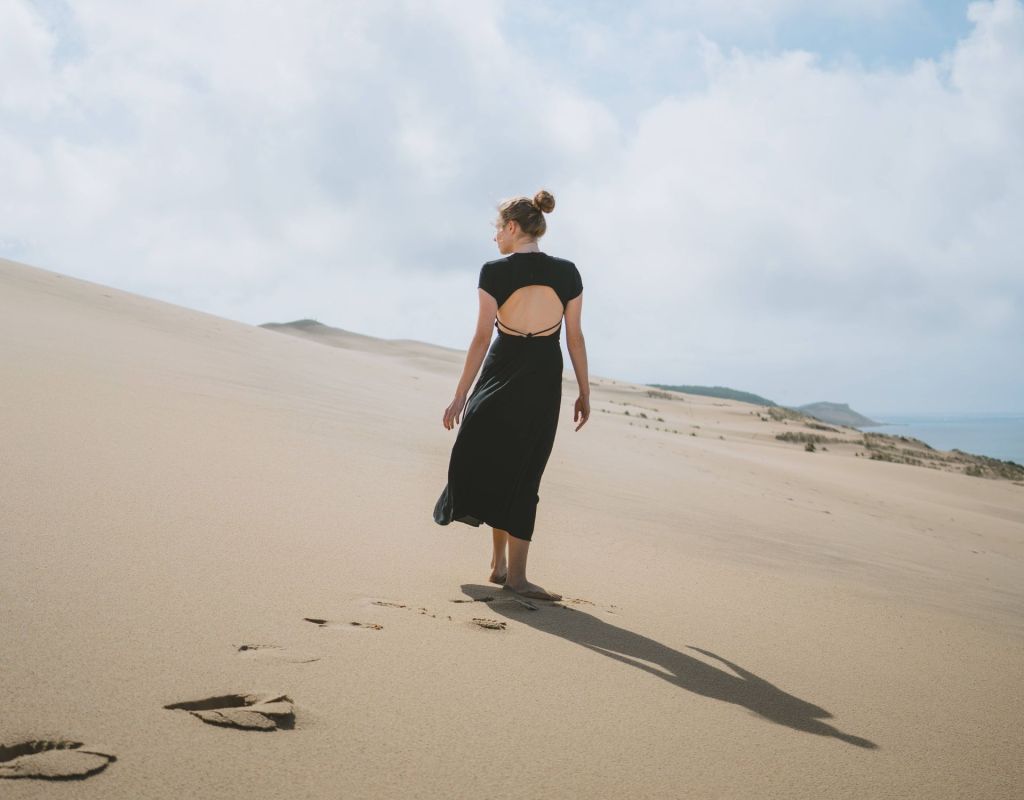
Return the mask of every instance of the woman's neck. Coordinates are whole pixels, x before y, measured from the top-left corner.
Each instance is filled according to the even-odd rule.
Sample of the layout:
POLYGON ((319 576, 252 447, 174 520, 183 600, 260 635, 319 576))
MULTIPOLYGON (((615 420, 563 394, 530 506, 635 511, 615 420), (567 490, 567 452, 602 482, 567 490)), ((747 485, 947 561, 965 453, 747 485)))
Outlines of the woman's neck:
POLYGON ((540 252, 538 244, 535 240, 531 242, 527 242, 516 246, 512 251, 513 253, 517 253, 540 252))

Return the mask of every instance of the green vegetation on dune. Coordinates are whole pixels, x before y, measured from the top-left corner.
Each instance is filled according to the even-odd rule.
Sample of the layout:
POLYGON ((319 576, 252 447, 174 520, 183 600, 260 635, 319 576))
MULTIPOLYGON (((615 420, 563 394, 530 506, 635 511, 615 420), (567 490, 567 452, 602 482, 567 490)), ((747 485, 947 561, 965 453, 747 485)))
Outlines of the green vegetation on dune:
MULTIPOLYGON (((860 431, 856 427, 880 424, 852 410, 847 404, 820 402, 797 407, 784 407, 758 395, 721 386, 645 384, 663 390, 734 400, 767 407, 765 411, 749 411, 765 422, 795 423, 808 429, 835 433, 841 436, 830 436, 802 431, 789 431, 776 434, 776 440, 800 444, 809 452, 826 451, 825 443, 836 445, 851 445, 864 450, 854 453, 876 461, 885 461, 961 473, 977 477, 1010 480, 1024 486, 1024 466, 1017 463, 964 452, 958 449, 947 452, 937 450, 921 440, 910 437, 860 431)), ((668 393, 649 390, 647 395, 673 399, 668 393)))
POLYGON ((911 437, 876 433, 858 432, 855 436, 835 437, 803 432, 784 432, 775 435, 777 440, 805 445, 806 450, 814 453, 816 444, 827 443, 852 445, 865 449, 854 454, 876 460, 962 473, 971 476, 1024 482, 1024 466, 1013 462, 972 454, 956 449, 948 452, 937 450, 921 440, 911 437))

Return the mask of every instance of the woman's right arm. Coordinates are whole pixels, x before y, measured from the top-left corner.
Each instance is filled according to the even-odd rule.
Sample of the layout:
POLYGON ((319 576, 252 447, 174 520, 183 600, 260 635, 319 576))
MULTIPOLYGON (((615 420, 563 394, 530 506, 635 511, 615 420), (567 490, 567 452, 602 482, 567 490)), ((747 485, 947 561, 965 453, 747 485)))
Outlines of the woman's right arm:
POLYGON ((496 318, 497 308, 496 299, 485 290, 478 288, 479 302, 479 310, 476 328, 468 350, 463 371, 456 388, 454 398, 443 414, 442 423, 445 428, 451 430, 460 420, 471 387, 490 346, 493 334, 492 329, 496 318))

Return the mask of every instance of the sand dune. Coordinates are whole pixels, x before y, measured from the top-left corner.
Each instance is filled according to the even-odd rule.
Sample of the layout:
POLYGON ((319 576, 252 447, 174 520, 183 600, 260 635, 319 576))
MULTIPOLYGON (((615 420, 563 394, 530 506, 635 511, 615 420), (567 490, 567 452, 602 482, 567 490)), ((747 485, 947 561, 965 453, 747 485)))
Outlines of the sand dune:
POLYGON ((591 421, 573 432, 574 380, 566 371, 561 427, 543 484, 529 578, 565 596, 562 603, 523 603, 488 581, 490 530, 432 523, 454 435, 440 421, 462 367, 463 353, 421 342, 385 341, 316 326, 251 326, 10 261, 0 260, 0 676, 0 793, 6 798, 73 797, 664 798, 1016 798, 1024 781, 1024 567, 1024 486, 855 456, 853 445, 811 453, 774 437, 797 423, 763 418, 754 405, 690 395, 667 396, 611 377, 593 376, 591 421))

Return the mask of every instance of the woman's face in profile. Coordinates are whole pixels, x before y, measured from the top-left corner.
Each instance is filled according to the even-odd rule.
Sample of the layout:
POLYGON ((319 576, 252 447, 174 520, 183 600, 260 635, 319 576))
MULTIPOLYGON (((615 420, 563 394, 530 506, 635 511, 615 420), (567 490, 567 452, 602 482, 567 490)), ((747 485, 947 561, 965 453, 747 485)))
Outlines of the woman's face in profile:
POLYGON ((512 233, 509 229, 513 226, 511 222, 507 223, 503 223, 499 217, 494 223, 496 230, 494 240, 497 244, 500 253, 507 254, 513 250, 512 233))

